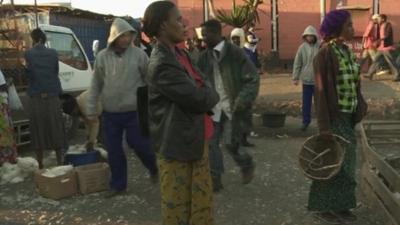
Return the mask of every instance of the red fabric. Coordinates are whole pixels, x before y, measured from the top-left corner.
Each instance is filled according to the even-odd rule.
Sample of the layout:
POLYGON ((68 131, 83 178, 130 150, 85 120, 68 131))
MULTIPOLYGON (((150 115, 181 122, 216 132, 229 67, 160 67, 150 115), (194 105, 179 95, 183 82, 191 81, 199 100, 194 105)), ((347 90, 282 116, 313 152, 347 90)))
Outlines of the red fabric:
POLYGON ((364 46, 362 46, 366 49, 369 49, 374 47, 374 43, 378 38, 378 25, 373 23, 374 22, 370 21, 363 35, 363 36, 365 39, 364 46))
MULTIPOLYGON (((195 69, 189 60, 187 56, 178 49, 176 49, 177 54, 176 55, 178 60, 185 69, 195 80, 198 87, 200 87, 204 85, 204 83, 201 77, 195 69)), ((205 137, 208 141, 213 135, 214 131, 213 122, 210 116, 206 114, 205 113, 205 118, 204 122, 205 128, 205 137)))

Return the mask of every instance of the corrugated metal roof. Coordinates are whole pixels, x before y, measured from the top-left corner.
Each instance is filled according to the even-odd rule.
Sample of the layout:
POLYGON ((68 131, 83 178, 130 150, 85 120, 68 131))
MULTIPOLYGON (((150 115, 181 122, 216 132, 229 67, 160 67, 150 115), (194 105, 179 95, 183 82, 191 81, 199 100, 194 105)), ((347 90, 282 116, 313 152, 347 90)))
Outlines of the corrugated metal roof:
MULTIPOLYGON (((117 17, 115 16, 110 14, 106 15, 107 14, 102 14, 80 9, 63 6, 55 5, 38 5, 37 7, 37 11, 40 12, 48 12, 65 14, 82 17, 87 18, 98 19, 111 20, 117 17)), ((4 4, 0 9, 0 11, 4 11, 2 12, 9 11, 15 11, 21 13, 31 13, 35 11, 35 6, 33 5, 14 5, 14 7, 8 4, 4 4)))

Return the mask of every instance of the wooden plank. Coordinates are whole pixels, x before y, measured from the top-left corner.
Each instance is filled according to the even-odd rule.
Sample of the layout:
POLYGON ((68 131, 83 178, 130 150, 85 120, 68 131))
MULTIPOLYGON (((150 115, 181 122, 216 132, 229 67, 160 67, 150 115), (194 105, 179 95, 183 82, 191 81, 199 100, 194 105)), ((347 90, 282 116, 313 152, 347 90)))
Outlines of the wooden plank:
MULTIPOLYGON (((368 206, 371 208, 376 208, 381 210, 376 213, 381 213, 386 220, 384 224, 387 225, 399 225, 395 220, 392 215, 388 212, 381 200, 377 197, 371 186, 365 178, 362 178, 361 181, 360 186, 362 191, 366 197, 368 201, 368 206)), ((363 170, 362 172, 362 177, 363 175, 363 170)))
POLYGON ((400 176, 398 172, 391 166, 379 155, 371 148, 366 135, 365 130, 366 129, 361 128, 361 139, 363 147, 363 151, 364 159, 369 162, 370 165, 378 170, 385 178, 387 182, 389 182, 391 188, 395 191, 400 193, 400 176))
POLYGON ((394 144, 400 144, 400 140, 396 141, 398 140, 394 141, 395 140, 391 141, 372 141, 372 139, 369 143, 371 144, 369 145, 379 145, 394 144))
POLYGON ((400 125, 400 121, 398 120, 370 120, 368 121, 363 121, 362 124, 367 125, 400 125))
POLYGON ((371 186, 376 195, 380 200, 383 204, 385 208, 388 212, 399 225, 400 221, 400 202, 386 186, 378 176, 365 165, 364 164, 363 171, 363 176, 371 186))
POLYGON ((379 172, 385 179, 390 185, 390 186, 394 191, 399 192, 400 192, 400 176, 396 170, 390 165, 380 156, 374 151, 372 150, 368 151, 367 149, 366 154, 366 158, 369 162, 372 167, 376 168, 379 172))

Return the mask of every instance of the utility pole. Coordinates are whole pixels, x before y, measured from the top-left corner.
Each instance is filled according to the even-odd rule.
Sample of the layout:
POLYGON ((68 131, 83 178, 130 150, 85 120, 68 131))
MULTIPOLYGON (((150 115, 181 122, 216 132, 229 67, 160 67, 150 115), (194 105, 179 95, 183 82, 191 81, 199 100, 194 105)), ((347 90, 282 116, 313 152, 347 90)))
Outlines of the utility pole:
POLYGON ((320 0, 320 10, 321 24, 323 20, 325 18, 326 12, 326 0, 320 0))
POLYGON ((34 0, 34 8, 35 16, 36 28, 40 27, 39 26, 39 20, 38 22, 39 18, 38 20, 37 4, 37 0, 34 0))
POLYGON ((380 10, 380 1, 378 0, 373 0, 373 14, 379 14, 380 10))

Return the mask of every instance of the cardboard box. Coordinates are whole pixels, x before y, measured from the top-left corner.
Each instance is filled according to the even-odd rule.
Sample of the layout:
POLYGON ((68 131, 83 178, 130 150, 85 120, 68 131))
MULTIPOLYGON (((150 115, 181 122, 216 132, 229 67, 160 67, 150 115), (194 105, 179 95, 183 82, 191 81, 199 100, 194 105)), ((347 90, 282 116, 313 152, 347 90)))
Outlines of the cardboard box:
POLYGON ((46 170, 39 170, 35 172, 34 179, 37 189, 41 196, 52 199, 56 200, 76 195, 78 191, 76 173, 74 170, 67 172, 66 174, 54 177, 47 177, 42 175, 46 170))
POLYGON ((109 189, 110 170, 107 163, 93 163, 95 164, 90 164, 76 167, 75 169, 78 178, 79 190, 81 194, 87 194, 95 192, 104 191, 109 189))

